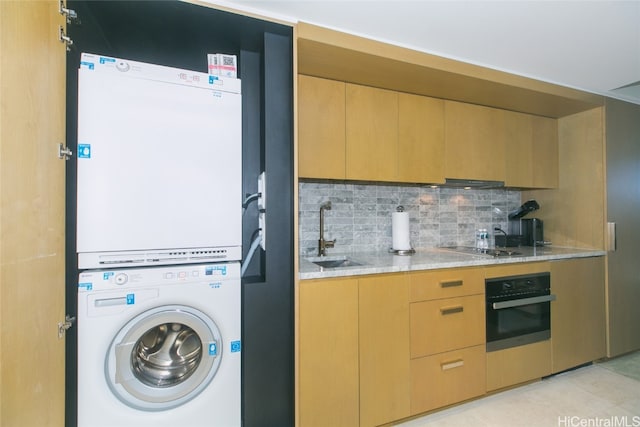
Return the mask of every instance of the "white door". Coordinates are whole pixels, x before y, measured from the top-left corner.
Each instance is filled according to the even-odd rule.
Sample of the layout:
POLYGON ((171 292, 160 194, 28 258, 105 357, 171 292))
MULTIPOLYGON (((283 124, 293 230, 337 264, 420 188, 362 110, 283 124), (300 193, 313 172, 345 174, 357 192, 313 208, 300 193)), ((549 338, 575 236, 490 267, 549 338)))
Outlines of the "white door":
POLYGON ((64 26, 64 18, 58 11, 58 1, 0 1, 0 73, 1 77, 0 144, 0 232, 2 249, 0 253, 0 313, 2 328, 0 356, 0 424, 4 427, 40 426, 45 427, 62 427, 64 423, 64 394, 65 340, 57 337, 57 323, 64 319, 64 254, 65 161, 57 159, 57 144, 65 142, 65 47, 58 39, 59 26, 64 26))
POLYGON ((140 314, 125 325, 115 337, 108 351, 105 373, 108 384, 114 394, 122 401, 133 408, 152 411, 165 410, 179 406, 191 400, 206 388, 215 376, 223 356, 222 352, 224 347, 219 329, 213 321, 203 313, 191 307, 183 306, 166 306, 156 308, 140 314))

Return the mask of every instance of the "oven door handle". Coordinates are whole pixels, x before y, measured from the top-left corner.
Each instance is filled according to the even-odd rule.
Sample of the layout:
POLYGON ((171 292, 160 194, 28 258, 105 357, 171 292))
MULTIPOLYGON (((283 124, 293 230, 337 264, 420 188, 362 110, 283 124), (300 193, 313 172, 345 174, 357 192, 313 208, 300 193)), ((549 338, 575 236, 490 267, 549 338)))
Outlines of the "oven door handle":
POLYGON ((552 294, 548 295, 534 297, 511 300, 506 301, 496 302, 492 304, 492 308, 496 310, 521 306, 540 303, 554 301, 556 300, 556 294, 552 294))

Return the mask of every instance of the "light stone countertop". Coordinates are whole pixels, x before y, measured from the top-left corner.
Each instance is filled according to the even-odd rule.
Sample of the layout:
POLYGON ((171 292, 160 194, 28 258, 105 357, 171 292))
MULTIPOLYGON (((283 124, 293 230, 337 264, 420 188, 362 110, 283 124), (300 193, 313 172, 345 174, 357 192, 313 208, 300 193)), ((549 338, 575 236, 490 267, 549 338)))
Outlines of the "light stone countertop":
POLYGON ((496 257, 479 254, 461 254, 448 249, 431 248, 427 249, 417 249, 413 255, 396 255, 386 252, 380 252, 331 254, 321 258, 327 260, 341 259, 345 257, 361 265, 333 268, 322 268, 310 261, 320 259, 319 257, 301 257, 299 267, 299 280, 388 273, 408 271, 416 271, 449 268, 533 262, 588 257, 604 256, 606 252, 602 250, 592 249, 583 249, 549 246, 535 248, 529 247, 508 248, 522 254, 522 256, 504 257, 496 257))

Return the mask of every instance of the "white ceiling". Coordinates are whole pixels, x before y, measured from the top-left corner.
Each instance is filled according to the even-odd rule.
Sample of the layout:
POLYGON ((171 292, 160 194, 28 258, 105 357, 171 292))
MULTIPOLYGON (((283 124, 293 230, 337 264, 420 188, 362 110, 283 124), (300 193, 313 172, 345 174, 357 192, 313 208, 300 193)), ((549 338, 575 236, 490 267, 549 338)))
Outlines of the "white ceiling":
POLYGON ((286 0, 282 1, 260 0, 208 0, 213 3, 290 22, 303 21, 433 54, 612 97, 640 104, 640 0, 613 1, 609 0, 530 1, 520 0, 489 1, 485 0, 379 0, 371 1, 359 0, 337 1, 286 0))

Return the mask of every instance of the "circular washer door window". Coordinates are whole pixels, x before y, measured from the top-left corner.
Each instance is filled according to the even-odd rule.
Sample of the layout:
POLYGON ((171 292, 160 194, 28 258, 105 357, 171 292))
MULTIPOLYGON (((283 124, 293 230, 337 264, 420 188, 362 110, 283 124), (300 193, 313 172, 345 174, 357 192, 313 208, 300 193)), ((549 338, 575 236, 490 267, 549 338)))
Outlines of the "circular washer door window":
POLYGON ((200 311, 186 306, 166 306, 156 308, 140 314, 126 324, 115 337, 109 349, 105 363, 105 375, 110 388, 119 399, 131 407, 149 411, 170 409, 185 403, 195 397, 211 382, 219 367, 222 357, 222 338, 218 328, 210 318, 200 311))

